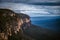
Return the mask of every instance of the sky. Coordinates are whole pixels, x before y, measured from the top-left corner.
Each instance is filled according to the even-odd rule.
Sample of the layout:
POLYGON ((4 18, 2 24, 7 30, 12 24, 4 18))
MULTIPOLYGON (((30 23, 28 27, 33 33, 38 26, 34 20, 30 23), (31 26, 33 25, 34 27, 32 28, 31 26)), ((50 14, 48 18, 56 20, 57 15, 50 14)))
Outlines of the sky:
POLYGON ((21 13, 19 12, 27 14, 32 17, 33 17, 37 16, 35 17, 39 16, 44 15, 42 16, 49 15, 47 16, 52 15, 56 15, 54 16, 59 15, 60 15, 60 3, 59 5, 60 0, 0 0, 0 8, 8 8, 14 10, 16 12, 21 13), (53 4, 53 5, 52 6, 52 4, 53 4))
POLYGON ((32 5, 21 3, 0 3, 0 8, 8 8, 13 10, 19 13, 22 12, 20 13, 24 13, 30 15, 32 18, 32 16, 36 16, 47 15, 60 15, 60 6, 46 6, 36 5, 32 5))
POLYGON ((60 5, 60 0, 0 0, 0 4, 2 1, 3 3, 6 2, 17 3, 24 3, 29 4, 40 5, 60 5))
POLYGON ((0 0, 2 2, 14 2, 19 3, 17 2, 22 3, 20 2, 27 3, 32 3, 43 2, 60 2, 60 0, 0 0))

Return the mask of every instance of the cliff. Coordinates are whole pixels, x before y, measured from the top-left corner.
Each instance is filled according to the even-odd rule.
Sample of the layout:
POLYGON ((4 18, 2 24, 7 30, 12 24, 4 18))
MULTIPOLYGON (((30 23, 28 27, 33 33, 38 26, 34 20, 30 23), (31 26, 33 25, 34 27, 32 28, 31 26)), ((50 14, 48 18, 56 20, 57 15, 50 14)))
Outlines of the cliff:
POLYGON ((4 37, 3 38, 1 39, 1 36, 2 38, 1 34, 2 33, 4 33, 5 34, 5 35, 2 35, 4 36, 7 35, 5 36, 8 38, 6 40, 53 40, 59 40, 59 38, 60 34, 51 30, 50 30, 43 28, 42 28, 31 23, 30 16, 27 15, 22 13, 16 13, 9 9, 0 9, 0 37, 1 40, 3 39, 4 39, 5 40, 5 39, 4 38, 4 37), (58 37, 58 35, 59 35, 59 36, 58 37))

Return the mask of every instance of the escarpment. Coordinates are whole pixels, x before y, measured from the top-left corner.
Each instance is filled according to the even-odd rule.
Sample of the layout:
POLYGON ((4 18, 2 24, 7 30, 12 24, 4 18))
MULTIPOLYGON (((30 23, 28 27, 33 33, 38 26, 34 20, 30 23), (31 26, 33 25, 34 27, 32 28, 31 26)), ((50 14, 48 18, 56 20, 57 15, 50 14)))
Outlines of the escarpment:
POLYGON ((0 9, 0 40, 33 40, 33 38, 31 38, 31 37, 24 34, 24 30, 28 28, 29 26, 30 28, 30 17, 28 15, 24 14, 21 13, 21 14, 16 13, 9 9, 0 9), (3 35, 1 35, 2 33, 3 35), (3 38, 1 37, 3 36, 3 38))

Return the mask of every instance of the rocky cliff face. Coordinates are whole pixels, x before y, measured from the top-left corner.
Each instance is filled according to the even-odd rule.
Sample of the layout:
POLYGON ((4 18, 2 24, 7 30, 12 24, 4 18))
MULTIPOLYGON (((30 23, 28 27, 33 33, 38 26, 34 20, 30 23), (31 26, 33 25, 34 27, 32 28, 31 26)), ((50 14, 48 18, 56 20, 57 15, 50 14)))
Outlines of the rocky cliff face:
MULTIPOLYGON (((2 37, 2 36, 5 36, 6 35, 6 38, 7 38, 6 40, 22 40, 22 39, 25 40, 25 39, 28 40, 29 39, 29 40, 32 40, 32 38, 27 36, 24 33, 24 31, 30 27, 31 22, 30 22, 30 17, 28 15, 20 13, 19 14, 14 12, 12 10, 9 9, 0 9, 0 34, 3 33, 4 35, 1 36, 1 35, 0 36, 2 37), (18 35, 17 34, 18 34, 18 35), (14 36, 13 36, 14 35, 14 36), (17 36, 16 35, 17 35, 17 36), (9 36, 9 37, 8 37, 9 36), (15 38, 16 37, 16 38, 15 38), (17 38, 18 37, 18 38, 17 38), (9 38, 9 39, 8 39, 9 38)), ((5 40, 5 37, 2 38, 0 38, 2 40, 3 39, 5 40)))
POLYGON ((19 18, 22 22, 22 25, 21 26, 23 30, 24 30, 30 27, 31 23, 30 17, 28 15, 21 13, 18 14, 17 12, 18 16, 19 14, 19 18))

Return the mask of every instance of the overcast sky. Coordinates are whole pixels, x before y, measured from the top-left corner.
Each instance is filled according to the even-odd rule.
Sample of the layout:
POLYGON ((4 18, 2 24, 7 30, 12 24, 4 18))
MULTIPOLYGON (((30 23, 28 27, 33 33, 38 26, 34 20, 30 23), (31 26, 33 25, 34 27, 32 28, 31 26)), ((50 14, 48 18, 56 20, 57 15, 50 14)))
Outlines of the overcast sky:
POLYGON ((21 3, 0 3, 0 8, 8 8, 13 10, 19 13, 21 13, 19 12, 27 14, 32 17, 36 16, 47 15, 60 15, 60 6, 46 6, 36 5, 32 5, 21 3))
POLYGON ((0 0, 0 8, 8 8, 14 10, 16 12, 17 12, 21 13, 19 12, 24 13, 29 15, 32 16, 30 17, 35 16, 48 15, 60 15, 60 3, 59 5, 60 1, 60 0, 0 0), (32 5, 31 6, 31 4, 32 4, 32 5), (36 4, 37 4, 37 5, 36 6, 36 4))
POLYGON ((0 2, 19 2, 28 3, 32 3, 43 2, 60 2, 60 0, 0 0, 0 2))

